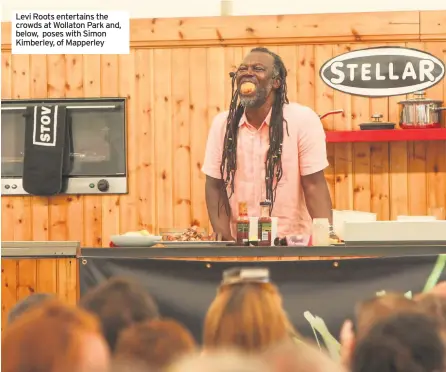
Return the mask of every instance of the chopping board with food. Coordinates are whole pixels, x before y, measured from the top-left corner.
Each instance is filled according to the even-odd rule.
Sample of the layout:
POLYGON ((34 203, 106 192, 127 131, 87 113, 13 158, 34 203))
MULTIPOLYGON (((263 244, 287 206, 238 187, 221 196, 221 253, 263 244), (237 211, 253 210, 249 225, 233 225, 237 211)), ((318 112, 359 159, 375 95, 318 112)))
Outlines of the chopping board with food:
POLYGON ((171 231, 167 231, 162 234, 162 245, 167 246, 204 246, 226 246, 235 242, 221 241, 221 234, 207 234, 205 230, 201 229, 197 226, 193 226, 181 231, 174 229, 171 231))
POLYGON ((121 235, 115 235, 111 236, 110 247, 139 247, 143 248, 152 247, 158 248, 160 247, 183 246, 225 246, 234 242, 221 241, 221 237, 216 234, 208 234, 197 226, 193 226, 185 229, 160 229, 166 232, 162 232, 161 235, 152 235, 148 230, 143 230, 125 233, 121 235))

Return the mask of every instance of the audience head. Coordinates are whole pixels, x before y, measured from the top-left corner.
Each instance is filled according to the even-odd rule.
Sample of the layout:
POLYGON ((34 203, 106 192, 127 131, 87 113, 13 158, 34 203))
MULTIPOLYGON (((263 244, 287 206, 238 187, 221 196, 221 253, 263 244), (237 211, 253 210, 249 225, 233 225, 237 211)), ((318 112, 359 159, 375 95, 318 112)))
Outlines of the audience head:
POLYGON ((253 352, 262 351, 272 345, 290 338, 294 331, 282 306, 282 300, 278 290, 273 284, 269 283, 269 272, 264 269, 236 269, 226 272, 223 282, 218 291, 217 295, 211 304, 206 315, 204 323, 203 345, 205 349, 226 348, 239 348, 246 352, 253 352))
POLYGON ((396 293, 389 293, 381 296, 377 296, 365 301, 360 302, 355 306, 356 328, 357 337, 362 337, 376 322, 389 316, 397 312, 418 311, 418 307, 416 302, 406 297, 402 294, 396 293))
POLYGON ((446 297, 438 295, 431 293, 421 297, 418 301, 418 305, 423 312, 430 316, 434 317, 438 323, 442 325, 442 326, 446 326, 446 297))
POLYGON ((12 323, 16 319, 23 314, 41 304, 46 301, 54 299, 56 297, 52 294, 46 293, 33 293, 20 301, 16 303, 16 304, 10 311, 8 315, 8 323, 12 323))
POLYGON ((445 348, 440 330, 435 320, 421 313, 408 312, 395 314, 376 323, 371 328, 358 342, 353 353, 351 368, 352 372, 423 372, 444 371, 445 353, 445 348))
POLYGON ((443 282, 440 282, 432 288, 429 292, 431 294, 437 295, 442 297, 446 297, 446 281, 441 281, 443 282))
POLYGON ((122 332, 119 337, 115 350, 115 358, 119 361, 132 361, 141 365, 144 364, 148 367, 160 371, 164 370, 176 360, 186 354, 196 352, 196 344, 191 333, 181 324, 173 320, 159 319, 154 320, 148 321, 135 324, 122 332))
POLYGON ((159 315, 157 306, 152 298, 145 289, 136 282, 129 279, 121 278, 113 278, 104 282, 97 287, 88 292, 81 300, 80 305, 87 310, 97 315, 102 325, 104 336, 109 345, 110 349, 114 351, 116 342, 122 330, 136 323, 145 321, 157 318, 159 315))
POLYGON ((107 372, 109 365, 109 352, 108 347, 101 333, 100 325, 96 317, 79 308, 68 306, 57 300, 52 300, 35 307, 14 321, 2 334, 2 372, 86 372, 107 372))

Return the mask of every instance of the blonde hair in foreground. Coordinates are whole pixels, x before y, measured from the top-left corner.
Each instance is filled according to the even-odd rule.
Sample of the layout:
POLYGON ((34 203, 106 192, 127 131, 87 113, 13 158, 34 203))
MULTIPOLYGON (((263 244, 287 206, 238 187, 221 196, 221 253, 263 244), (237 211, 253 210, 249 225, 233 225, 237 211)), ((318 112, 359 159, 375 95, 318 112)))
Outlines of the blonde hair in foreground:
POLYGON ((55 372, 66 372, 77 371, 83 356, 83 349, 84 337, 92 334, 101 337, 99 323, 94 316, 81 309, 66 305, 58 300, 49 300, 43 305, 35 308, 24 314, 8 327, 2 334, 2 363, 1 368, 2 372, 19 372, 23 371, 30 372, 36 371, 55 372))
POLYGON ((253 352, 262 351, 272 345, 290 338, 292 335, 297 336, 282 306, 282 300, 277 288, 271 283, 238 283, 220 286, 217 295, 209 308, 204 321, 203 345, 205 349, 226 348, 239 348, 247 352, 253 352))

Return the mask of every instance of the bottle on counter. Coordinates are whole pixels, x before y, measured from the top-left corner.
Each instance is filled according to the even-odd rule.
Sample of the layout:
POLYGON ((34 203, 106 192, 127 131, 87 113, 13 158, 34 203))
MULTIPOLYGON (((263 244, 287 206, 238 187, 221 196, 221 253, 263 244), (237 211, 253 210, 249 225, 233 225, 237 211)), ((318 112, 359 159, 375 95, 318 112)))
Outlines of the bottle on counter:
POLYGON ((261 210, 261 214, 258 221, 258 231, 259 229, 258 238, 259 239, 258 244, 260 246, 272 246, 271 238, 272 224, 272 220, 270 216, 270 210, 271 202, 268 200, 260 203, 261 210))
POLYGON ((312 228, 312 246, 326 246, 330 245, 330 229, 329 220, 326 218, 314 218, 312 228))
POLYGON ((244 245, 248 244, 249 232, 249 221, 247 207, 247 203, 245 202, 240 202, 239 205, 239 214, 237 222, 237 237, 236 237, 238 246, 239 245, 244 245))

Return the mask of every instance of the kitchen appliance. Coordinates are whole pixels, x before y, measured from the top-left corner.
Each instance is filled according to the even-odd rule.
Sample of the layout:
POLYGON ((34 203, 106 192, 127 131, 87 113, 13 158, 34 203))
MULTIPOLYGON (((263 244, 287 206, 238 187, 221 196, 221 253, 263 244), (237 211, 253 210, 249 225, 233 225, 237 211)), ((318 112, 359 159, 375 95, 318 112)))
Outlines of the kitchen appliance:
POLYGON ((395 123, 381 122, 382 117, 384 116, 381 114, 376 114, 372 115, 372 122, 368 123, 363 123, 359 125, 361 130, 388 130, 395 129, 395 123))
POLYGON ((423 221, 417 220, 415 221, 377 221, 373 222, 351 221, 346 222, 344 228, 344 239, 346 245, 364 246, 389 243, 396 244, 403 244, 446 245, 446 221, 423 221))
POLYGON ((332 210, 333 220, 333 227, 336 234, 340 240, 344 240, 345 234, 344 232, 345 228, 345 224, 348 222, 373 222, 377 221, 377 214, 375 213, 361 211, 347 210, 332 210))
MULTIPOLYGON (((96 99, 54 99, 32 100, 1 100, 1 195, 29 195, 23 186, 25 150, 25 132, 30 130, 30 115, 40 110, 57 107, 66 114, 66 132, 70 134, 65 139, 71 143, 66 146, 68 150, 61 177, 62 181, 61 194, 127 194, 126 135, 126 100, 122 98, 100 98, 96 99)), ((36 165, 45 169, 46 163, 36 165)))
POLYGON ((442 127, 442 111, 446 109, 446 107, 441 107, 443 101, 425 98, 425 91, 414 92, 414 98, 398 102, 402 106, 400 116, 400 122, 399 124, 402 129, 415 129, 438 128, 442 127))
POLYGON ((404 222, 405 221, 434 221, 438 220, 434 217, 436 216, 414 216, 400 215, 395 219, 398 221, 404 222))

